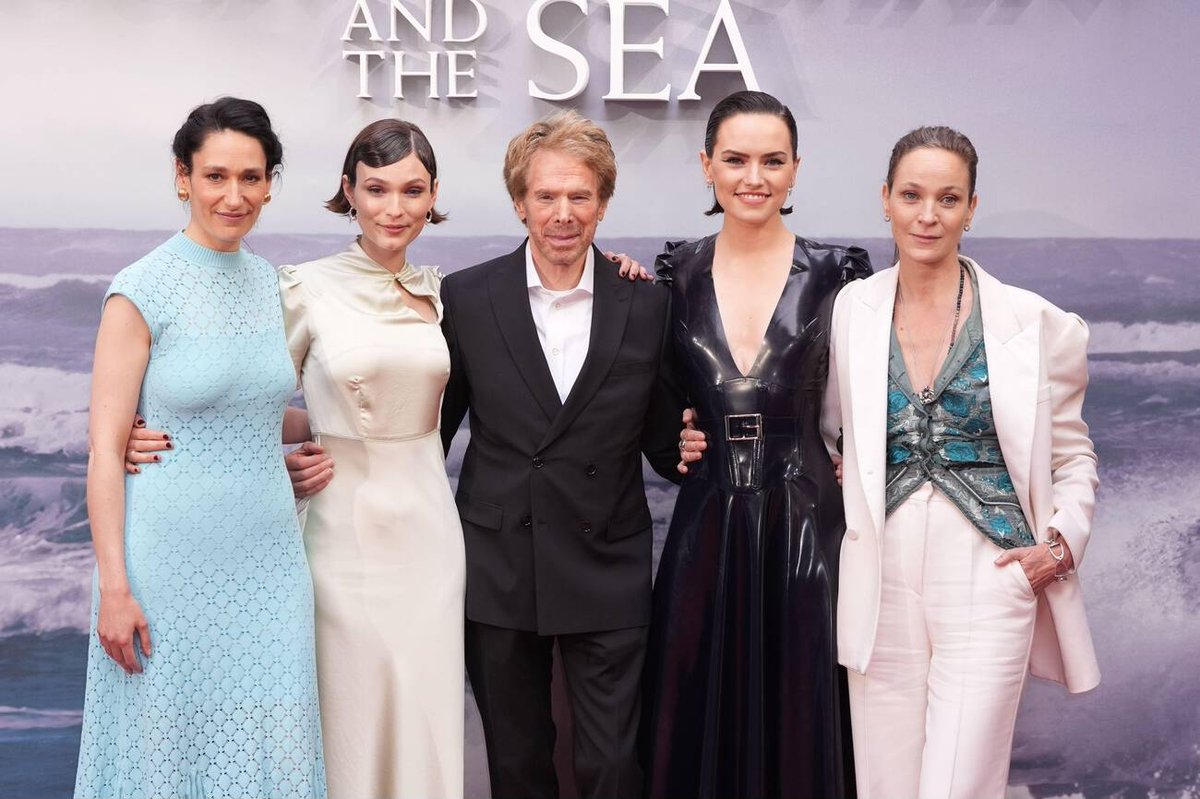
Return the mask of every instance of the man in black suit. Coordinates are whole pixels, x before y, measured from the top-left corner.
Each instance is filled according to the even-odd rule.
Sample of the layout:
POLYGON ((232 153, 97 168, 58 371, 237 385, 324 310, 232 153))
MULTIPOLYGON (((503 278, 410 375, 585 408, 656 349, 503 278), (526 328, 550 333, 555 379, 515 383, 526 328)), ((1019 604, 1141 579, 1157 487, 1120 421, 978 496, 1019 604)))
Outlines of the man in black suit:
POLYGON ((448 276, 443 283, 444 328, 452 366, 443 401, 441 431, 447 449, 464 415, 469 414, 471 434, 456 493, 467 547, 466 665, 484 725, 493 798, 554 798, 558 791, 552 756, 555 737, 550 695, 552 648, 557 639, 574 717, 576 777, 582 796, 610 799, 640 796, 643 780, 635 751, 645 637, 650 615, 652 522, 643 490, 641 452, 661 475, 674 480, 682 399, 670 380, 666 288, 622 279, 605 263, 592 241, 615 185, 616 163, 608 139, 598 125, 566 111, 534 124, 510 142, 503 174, 517 214, 528 230, 528 240, 512 253, 448 276))

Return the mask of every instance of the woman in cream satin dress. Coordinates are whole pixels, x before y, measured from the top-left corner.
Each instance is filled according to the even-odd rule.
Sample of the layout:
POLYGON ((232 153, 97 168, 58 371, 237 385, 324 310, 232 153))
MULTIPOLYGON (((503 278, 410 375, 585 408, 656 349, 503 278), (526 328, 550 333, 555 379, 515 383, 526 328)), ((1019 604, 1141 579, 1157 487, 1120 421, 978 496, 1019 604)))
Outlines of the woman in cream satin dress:
POLYGON ((308 406, 308 425, 316 442, 336 462, 338 478, 308 501, 303 527, 315 593, 317 665, 330 799, 380 799, 454 797, 463 795, 464 662, 463 657, 464 550, 460 523, 445 470, 439 430, 440 401, 449 370, 448 350, 441 331, 440 273, 408 264, 405 249, 427 222, 442 221, 436 210, 436 162, 428 142, 415 125, 386 119, 366 127, 350 146, 339 191, 326 207, 357 220, 363 235, 342 253, 280 270, 280 286, 289 346, 308 406))

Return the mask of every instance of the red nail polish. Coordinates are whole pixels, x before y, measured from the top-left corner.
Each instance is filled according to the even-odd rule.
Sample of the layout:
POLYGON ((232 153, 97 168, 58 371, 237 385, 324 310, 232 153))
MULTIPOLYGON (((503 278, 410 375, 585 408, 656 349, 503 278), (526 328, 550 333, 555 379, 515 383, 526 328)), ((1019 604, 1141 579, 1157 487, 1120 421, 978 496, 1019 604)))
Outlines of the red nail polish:
POLYGON ((171 439, 170 438, 169 434, 165 434, 164 432, 163 437, 163 439, 168 441, 171 439))
POLYGON ((169 450, 173 449, 173 444, 169 440, 166 445, 166 449, 169 450))

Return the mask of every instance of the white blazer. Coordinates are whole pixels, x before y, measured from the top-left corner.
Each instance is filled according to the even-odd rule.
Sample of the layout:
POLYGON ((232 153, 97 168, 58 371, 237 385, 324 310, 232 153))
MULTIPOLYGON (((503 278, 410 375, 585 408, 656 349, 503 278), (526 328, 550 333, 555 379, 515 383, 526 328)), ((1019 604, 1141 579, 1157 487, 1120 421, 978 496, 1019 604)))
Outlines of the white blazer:
MULTIPOLYGON (((977 275, 994 419, 1002 452, 1025 515, 1039 541, 1052 526, 1066 539, 1077 567, 1083 560, 1090 532, 1097 484, 1096 457, 1081 412, 1087 380, 1087 327, 1079 317, 1061 310, 1034 293, 1000 283, 966 258, 977 275)), ((895 266, 848 285, 838 294, 833 313, 830 369, 822 423, 827 445, 843 433, 844 497, 847 529, 841 550, 837 626, 839 662, 863 674, 869 668, 879 618, 881 541, 885 520, 886 401, 890 335, 898 272, 895 266)), ((1072 692, 1088 691, 1099 683, 1099 670, 1085 614, 1079 576, 1050 584, 1039 596, 1030 663, 1032 674, 1062 683, 1072 692)))

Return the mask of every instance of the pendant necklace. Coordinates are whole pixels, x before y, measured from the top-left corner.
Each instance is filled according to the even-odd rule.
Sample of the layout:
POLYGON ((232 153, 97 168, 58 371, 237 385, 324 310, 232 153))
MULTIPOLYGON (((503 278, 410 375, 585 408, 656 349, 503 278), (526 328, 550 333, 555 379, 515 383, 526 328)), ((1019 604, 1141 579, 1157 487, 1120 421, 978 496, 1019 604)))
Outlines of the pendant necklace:
MULTIPOLYGON (((946 350, 947 357, 953 347, 961 314, 961 309, 965 283, 965 269, 960 261, 959 281, 953 317, 949 330, 949 343, 946 350)), ((924 388, 917 393, 918 399, 927 406, 935 402, 936 396, 932 387, 936 377, 935 371, 937 367, 938 357, 937 353, 940 348, 940 340, 939 345, 934 351, 934 358, 929 371, 929 378, 924 388)), ((903 309, 904 316, 907 320, 907 311, 899 285, 897 291, 898 302, 903 309)), ((909 339, 910 350, 915 352, 910 332, 909 339)), ((941 340, 945 340, 945 333, 941 340)))

